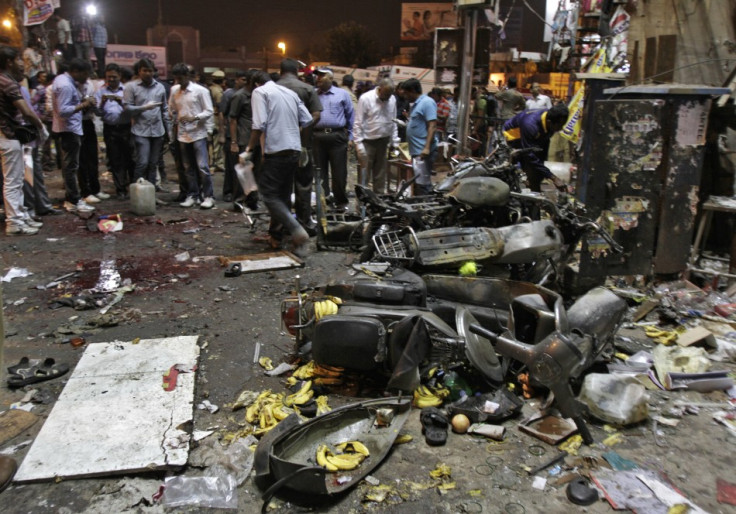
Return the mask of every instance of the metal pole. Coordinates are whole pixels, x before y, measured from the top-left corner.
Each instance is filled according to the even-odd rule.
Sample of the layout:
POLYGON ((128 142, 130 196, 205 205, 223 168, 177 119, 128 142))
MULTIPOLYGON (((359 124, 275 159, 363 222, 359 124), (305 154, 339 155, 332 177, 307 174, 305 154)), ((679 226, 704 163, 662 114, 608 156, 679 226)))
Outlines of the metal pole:
POLYGON ((460 147, 457 152, 465 156, 470 153, 467 141, 469 133, 469 126, 472 80, 473 69, 474 65, 478 11, 474 9, 465 10, 464 29, 463 58, 461 67, 460 88, 458 102, 458 139, 460 147))

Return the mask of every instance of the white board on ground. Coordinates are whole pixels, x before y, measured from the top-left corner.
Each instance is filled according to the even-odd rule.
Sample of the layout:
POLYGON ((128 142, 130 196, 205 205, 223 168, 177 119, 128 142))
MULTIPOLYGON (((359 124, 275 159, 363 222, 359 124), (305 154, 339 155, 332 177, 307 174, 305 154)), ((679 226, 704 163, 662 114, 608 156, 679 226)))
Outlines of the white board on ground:
POLYGON ((163 389, 163 376, 172 366, 180 364, 181 369, 191 370, 196 366, 199 354, 198 336, 182 336, 169 338, 142 340, 135 344, 131 342, 96 343, 88 346, 15 476, 15 482, 41 481, 62 477, 66 478, 107 475, 170 468, 186 464, 189 448, 189 434, 193 417, 194 372, 178 374, 175 390, 168 392, 163 389))

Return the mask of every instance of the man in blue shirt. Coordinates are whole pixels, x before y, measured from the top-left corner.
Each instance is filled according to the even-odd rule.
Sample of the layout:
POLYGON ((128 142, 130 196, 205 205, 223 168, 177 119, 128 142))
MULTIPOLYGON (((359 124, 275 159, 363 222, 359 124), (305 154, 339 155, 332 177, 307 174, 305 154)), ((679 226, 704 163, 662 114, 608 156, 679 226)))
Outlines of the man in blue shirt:
POLYGON ((105 69, 106 84, 96 92, 96 99, 98 107, 97 114, 101 117, 103 124, 103 136, 118 199, 126 199, 128 192, 128 187, 131 182, 133 169, 131 149, 131 130, 130 119, 123 107, 124 88, 120 81, 120 66, 114 63, 109 63, 105 69))
POLYGON ((529 186, 531 190, 537 192, 541 192, 541 183, 545 178, 551 180, 558 189, 564 190, 566 185, 543 164, 548 154, 550 138, 553 134, 561 129, 567 120, 569 113, 568 108, 563 104, 558 104, 547 110, 525 111, 516 115, 504 124, 504 136, 512 148, 519 149, 538 147, 541 151, 523 154, 520 159, 522 168, 527 176, 529 186))
POLYGON ((134 139, 136 150, 136 163, 134 175, 134 180, 144 178, 152 184, 156 184, 156 169, 162 149, 164 137, 170 123, 165 89, 162 84, 154 80, 155 66, 149 59, 141 59, 134 66, 134 71, 138 78, 127 83, 124 92, 124 104, 125 110, 131 118, 131 132, 134 139))
POLYGON ((323 109, 313 131, 313 143, 316 163, 321 170, 321 184, 326 197, 333 196, 336 208, 340 210, 346 210, 348 203, 346 192, 347 182, 347 156, 348 144, 352 139, 352 129, 354 118, 353 104, 348 93, 344 90, 333 85, 333 73, 326 69, 322 69, 317 71, 320 75, 317 92, 323 109), (332 176, 330 188, 330 171, 332 176))
POLYGON ((280 247, 282 229, 286 229, 291 235, 294 253, 303 257, 308 251, 309 234, 292 215, 289 207, 294 178, 297 168, 301 150, 300 127, 304 127, 312 123, 312 116, 297 95, 293 91, 273 83, 266 72, 258 71, 253 76, 252 83, 254 87, 251 98, 253 119, 250 139, 243 156, 245 160, 252 160, 253 149, 257 147, 262 135, 264 136, 263 155, 263 165, 258 181, 259 191, 271 216, 269 231, 271 247, 280 247))
POLYGON ((91 212, 94 208, 82 200, 77 182, 78 178, 81 143, 83 132, 82 123, 83 111, 93 109, 95 105, 94 97, 81 97, 80 88, 87 80, 91 71, 91 66, 89 62, 80 58, 75 58, 70 62, 69 71, 57 76, 53 83, 52 89, 53 95, 53 117, 52 130, 60 136, 62 159, 62 173, 65 189, 65 208, 70 211, 91 212))
POLYGON ((435 135, 437 123, 437 104, 428 96, 423 94, 420 82, 414 77, 403 82, 402 86, 407 98, 413 105, 410 112, 407 127, 407 138, 409 145, 409 150, 417 176, 414 188, 416 195, 423 195, 432 193, 431 173, 437 150, 435 135))

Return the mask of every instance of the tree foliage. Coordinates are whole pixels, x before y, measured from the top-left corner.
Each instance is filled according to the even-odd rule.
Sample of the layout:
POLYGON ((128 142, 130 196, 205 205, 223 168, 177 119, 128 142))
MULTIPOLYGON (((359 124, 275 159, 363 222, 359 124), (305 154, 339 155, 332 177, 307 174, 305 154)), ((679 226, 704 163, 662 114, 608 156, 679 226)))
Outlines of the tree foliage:
POLYGON ((334 64, 342 66, 355 66, 362 68, 378 64, 380 55, 377 41, 366 27, 350 20, 337 26, 327 32, 327 51, 330 61, 334 64))

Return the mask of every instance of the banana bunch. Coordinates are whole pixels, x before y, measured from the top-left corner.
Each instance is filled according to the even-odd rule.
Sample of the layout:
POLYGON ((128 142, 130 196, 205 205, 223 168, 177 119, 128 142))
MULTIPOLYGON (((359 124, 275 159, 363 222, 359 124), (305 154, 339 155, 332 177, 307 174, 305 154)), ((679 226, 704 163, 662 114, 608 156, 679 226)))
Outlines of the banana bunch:
POLYGON ((318 464, 331 472, 352 470, 357 468, 370 454, 368 448, 358 441, 349 441, 344 443, 341 443, 335 447, 339 449, 344 453, 334 453, 324 444, 319 446, 317 451, 316 458, 318 464))
POLYGON ((316 398, 317 412, 317 417, 333 410, 329 407, 328 403, 328 396, 323 395, 316 398))
POLYGON ((272 361, 269 357, 260 357, 259 360, 259 365, 265 369, 265 370, 270 371, 274 369, 274 367, 272 361))
POLYGON ((327 300, 315 301, 314 304, 315 317, 317 321, 323 318, 324 316, 336 314, 338 311, 338 303, 332 300, 328 299, 327 300))
POLYGON ((413 403, 417 408, 436 407, 442 405, 443 401, 449 394, 449 389, 442 387, 433 387, 421 385, 415 390, 413 395, 414 399, 413 403))
POLYGON ((313 377, 315 373, 315 365, 314 361, 310 361, 310 362, 298 368, 293 372, 292 377, 301 380, 305 380, 313 377))
POLYGON ((306 381, 302 386, 296 393, 286 396, 283 400, 283 404, 287 407, 291 407, 295 405, 302 405, 306 403, 314 396, 314 392, 311 388, 312 384, 312 381, 306 381))

